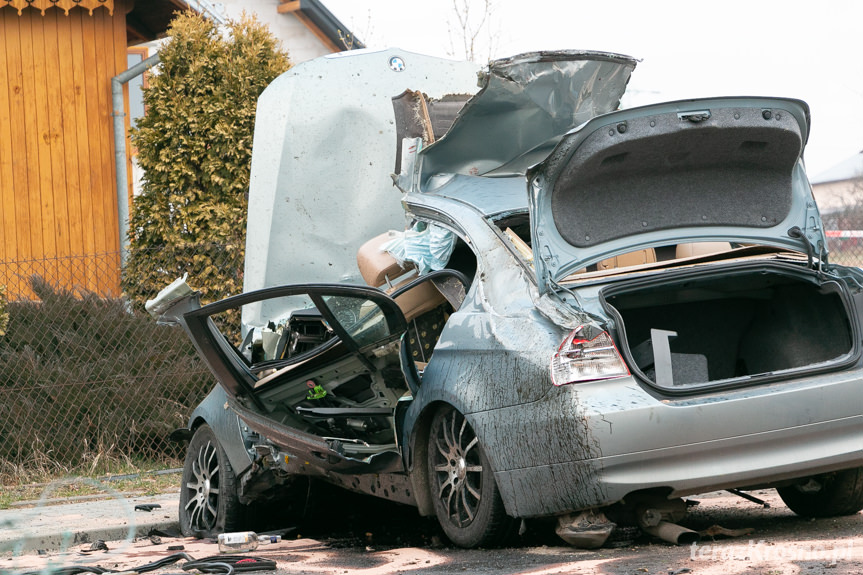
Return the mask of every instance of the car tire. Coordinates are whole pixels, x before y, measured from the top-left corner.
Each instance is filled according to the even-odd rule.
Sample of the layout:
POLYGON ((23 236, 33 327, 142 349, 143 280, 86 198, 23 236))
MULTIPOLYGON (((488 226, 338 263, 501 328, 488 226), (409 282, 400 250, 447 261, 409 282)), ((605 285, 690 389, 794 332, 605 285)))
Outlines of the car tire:
POLYGON ((445 534, 456 545, 467 548, 500 546, 507 543, 514 532, 515 520, 507 516, 501 497, 494 479, 491 466, 474 432, 463 415, 451 407, 447 406, 438 410, 434 415, 431 423, 428 450, 428 468, 430 492, 437 518, 445 534))
POLYGON ((223 532, 235 530, 239 527, 243 513, 243 508, 238 498, 236 476, 213 430, 206 424, 197 428, 188 446, 182 477, 179 512, 180 529, 184 536, 211 537, 223 532))
POLYGON ((795 514, 806 517, 829 517, 855 514, 863 508, 863 467, 811 477, 805 482, 777 488, 778 493, 783 501, 795 514))

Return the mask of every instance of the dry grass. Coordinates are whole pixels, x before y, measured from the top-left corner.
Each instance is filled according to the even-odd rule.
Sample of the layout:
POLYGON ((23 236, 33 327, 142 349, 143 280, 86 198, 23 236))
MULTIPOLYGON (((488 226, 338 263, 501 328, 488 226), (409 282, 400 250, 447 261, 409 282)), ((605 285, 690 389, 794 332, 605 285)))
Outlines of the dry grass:
POLYGON ((118 493, 141 495, 154 495, 179 491, 181 476, 180 472, 157 473, 151 472, 139 472, 134 474, 111 475, 95 478, 80 476, 55 477, 49 481, 26 483, 16 485, 0 486, 0 509, 5 509, 28 502, 83 497, 102 496, 109 498, 118 493))
POLYGON ((33 483, 50 483, 60 478, 81 476, 90 477, 99 477, 142 473, 154 470, 169 469, 182 466, 182 460, 165 455, 157 458, 143 458, 136 456, 131 457, 115 445, 98 442, 94 447, 85 449, 78 463, 74 465, 64 463, 38 443, 31 446, 26 458, 16 462, 0 459, 0 487, 4 487, 33 483))
POLYGON ((113 446, 101 446, 100 449, 89 452, 82 462, 74 467, 63 466, 48 454, 38 449, 32 450, 30 458, 18 464, 0 460, 0 510, 19 502, 84 496, 101 495, 109 497, 111 492, 134 493, 144 495, 152 495, 179 490, 180 472, 165 471, 182 467, 182 461, 169 458, 156 460, 144 459, 134 459, 120 452, 113 446))

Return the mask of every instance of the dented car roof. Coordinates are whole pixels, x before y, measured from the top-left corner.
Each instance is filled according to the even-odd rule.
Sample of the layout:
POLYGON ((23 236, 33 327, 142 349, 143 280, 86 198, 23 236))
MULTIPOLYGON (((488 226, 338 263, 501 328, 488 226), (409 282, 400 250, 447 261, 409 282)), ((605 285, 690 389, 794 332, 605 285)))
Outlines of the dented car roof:
POLYGON ((442 138, 423 150, 423 179, 440 172, 470 175, 501 175, 524 174, 526 168, 544 158, 567 131, 597 116, 617 109, 637 60, 627 56, 602 52, 569 50, 563 51, 533 52, 491 62, 481 76, 482 88, 461 110, 452 126, 442 138))

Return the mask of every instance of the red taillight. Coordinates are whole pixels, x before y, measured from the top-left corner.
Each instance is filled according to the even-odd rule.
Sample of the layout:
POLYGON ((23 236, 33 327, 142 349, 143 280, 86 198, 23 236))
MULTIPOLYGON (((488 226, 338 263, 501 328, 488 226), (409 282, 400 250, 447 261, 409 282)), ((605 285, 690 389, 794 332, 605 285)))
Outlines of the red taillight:
POLYGON ((551 375, 553 384, 559 386, 574 383, 607 379, 629 376, 629 371, 609 334, 593 325, 582 325, 571 332, 563 341, 551 360, 551 375))

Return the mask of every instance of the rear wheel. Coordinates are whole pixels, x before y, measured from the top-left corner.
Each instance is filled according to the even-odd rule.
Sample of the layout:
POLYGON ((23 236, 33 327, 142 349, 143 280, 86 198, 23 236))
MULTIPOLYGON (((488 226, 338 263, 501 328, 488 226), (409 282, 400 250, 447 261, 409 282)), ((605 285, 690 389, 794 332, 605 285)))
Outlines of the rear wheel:
POLYGON ((863 508, 863 467, 811 477, 805 482, 783 487, 777 489, 778 493, 787 506, 796 514, 807 517, 829 517, 855 514, 863 508))
POLYGON ((180 529, 184 536, 211 537, 223 532, 236 529, 241 521, 242 507, 238 499, 236 478, 219 442, 211 428, 203 424, 195 432, 189 444, 185 461, 182 479, 179 512, 180 529))
POLYGON ((428 467, 431 495, 437 517, 445 533, 452 542, 462 547, 495 546, 506 543, 514 531, 515 521, 507 516, 487 458, 474 432, 463 415, 450 406, 439 409, 432 420, 428 448, 428 467))

